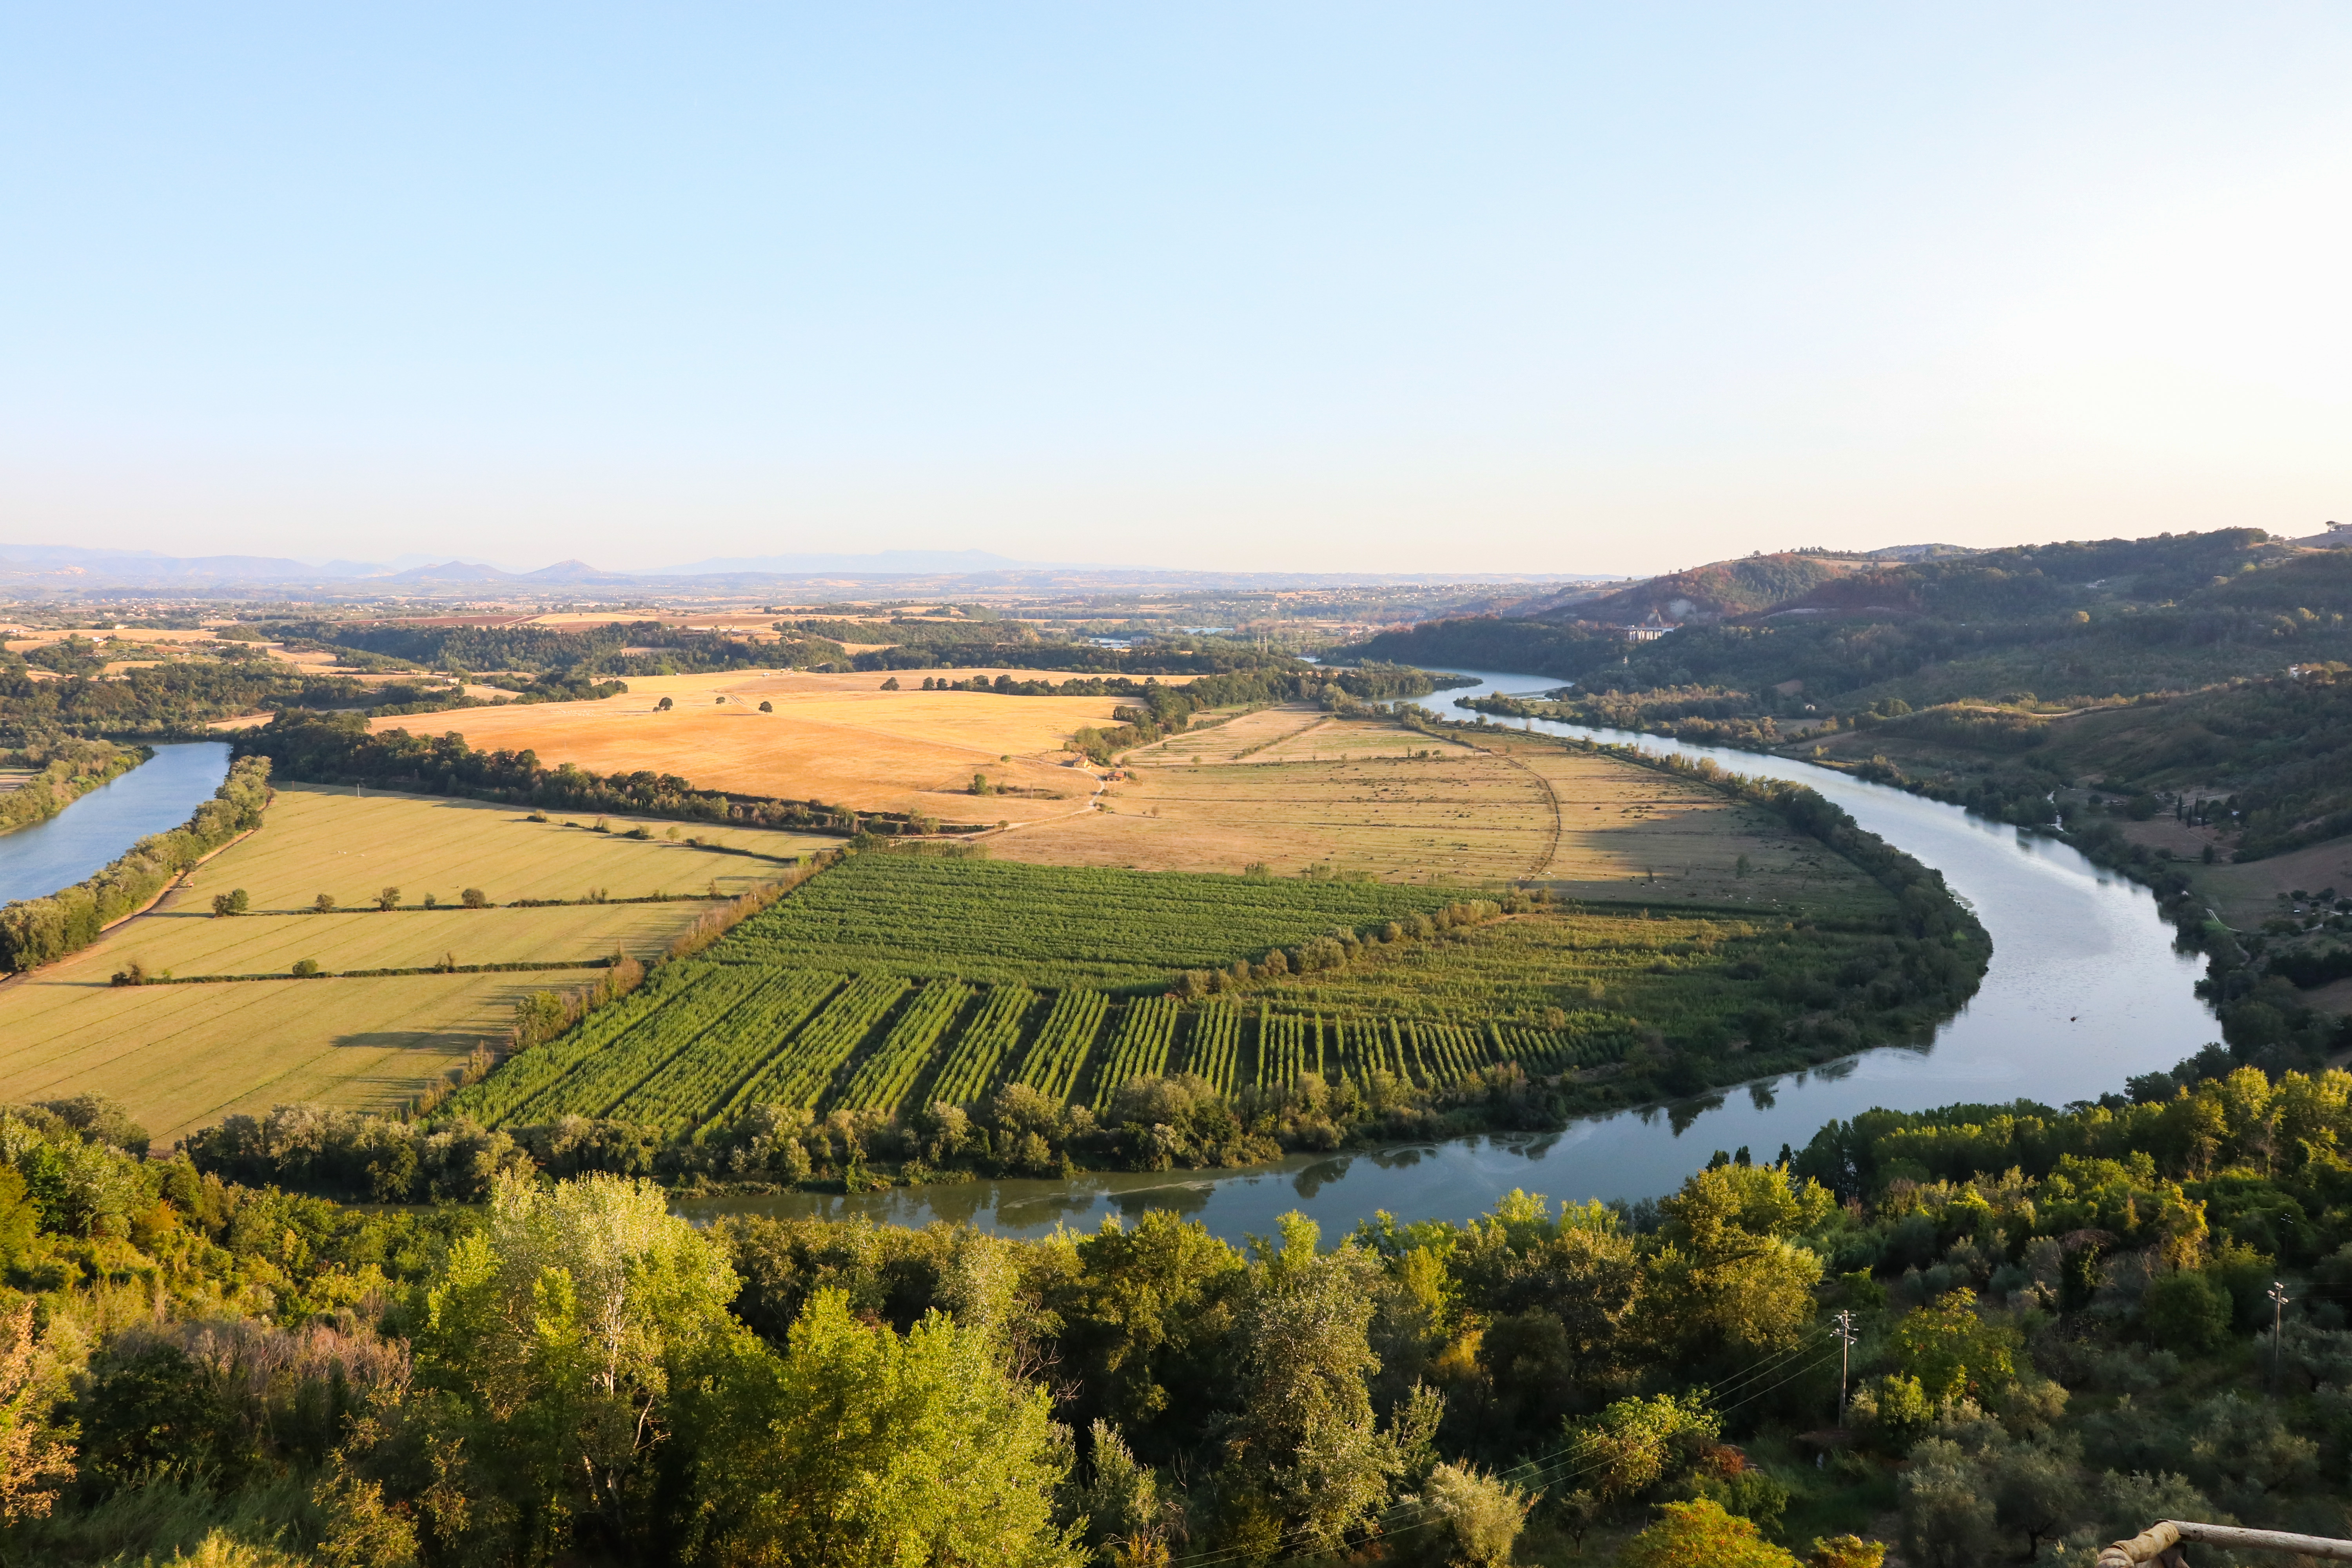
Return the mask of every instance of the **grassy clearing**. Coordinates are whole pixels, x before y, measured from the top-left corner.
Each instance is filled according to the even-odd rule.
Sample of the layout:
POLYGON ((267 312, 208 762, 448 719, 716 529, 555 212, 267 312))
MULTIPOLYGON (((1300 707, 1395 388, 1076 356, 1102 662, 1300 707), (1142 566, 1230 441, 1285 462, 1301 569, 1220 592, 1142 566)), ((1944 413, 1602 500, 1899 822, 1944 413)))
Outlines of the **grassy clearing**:
MULTIPOLYGON (((478 749, 533 749, 544 763, 573 763, 600 773, 648 768, 689 778, 698 787, 831 803, 864 810, 918 811, 952 821, 1033 820, 1077 807, 1092 781, 1063 766, 1065 741, 1080 726, 1107 723, 1125 698, 1034 697, 919 690, 926 673, 966 680, 995 670, 894 671, 902 689, 880 690, 883 674, 832 675, 762 671, 632 679, 628 694, 597 701, 538 704, 375 721, 374 729, 457 730, 478 749), (1043 797, 977 798, 969 794, 974 772, 986 772, 992 781, 1070 797, 1066 805, 1043 797)), ((1066 679, 1060 672, 1015 671, 1021 679, 1066 679)))

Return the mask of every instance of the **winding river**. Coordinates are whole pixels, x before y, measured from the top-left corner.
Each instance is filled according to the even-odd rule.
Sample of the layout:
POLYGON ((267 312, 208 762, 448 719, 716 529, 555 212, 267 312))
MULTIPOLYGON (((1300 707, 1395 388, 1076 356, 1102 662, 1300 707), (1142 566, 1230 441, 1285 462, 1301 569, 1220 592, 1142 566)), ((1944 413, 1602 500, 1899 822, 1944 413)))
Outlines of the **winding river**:
POLYGON ((184 825, 200 804, 217 790, 228 772, 231 747, 225 742, 157 745, 152 759, 79 798, 48 821, 0 836, 0 904, 45 896, 89 878, 122 855, 140 839, 184 825))
MULTIPOLYGON (((1805 1142, 1822 1123, 1874 1107, 1916 1110, 1960 1101, 2032 1100, 2056 1105, 2120 1089, 2126 1076, 2172 1065, 2219 1034, 2209 1010, 2192 994, 2202 960, 2178 952, 2147 889, 2095 866, 2068 847, 1941 805, 1795 760, 1538 721, 1528 727, 1717 762, 1733 772, 1805 782, 1844 808, 1863 826, 1939 870, 1990 931, 1995 951, 1982 987, 1925 1048, 1885 1048, 1682 1103, 1578 1120, 1559 1132, 1472 1137, 1367 1152, 1304 1156, 1240 1173, 1104 1173, 1074 1179, 975 1181, 848 1196, 816 1194, 692 1201, 680 1208, 698 1219, 730 1212, 873 1218, 905 1225, 961 1219, 1008 1235, 1037 1236, 1062 1223, 1090 1229, 1104 1214, 1173 1208, 1230 1240, 1270 1232, 1276 1215, 1299 1208, 1334 1237, 1381 1209, 1405 1219, 1469 1217, 1515 1186, 1564 1199, 1646 1197, 1668 1192, 1715 1151, 1748 1147, 1759 1160, 1805 1142)), ((1425 705, 1450 717, 1456 700, 1554 689, 1557 679, 1465 671, 1481 684, 1441 692, 1425 705)))

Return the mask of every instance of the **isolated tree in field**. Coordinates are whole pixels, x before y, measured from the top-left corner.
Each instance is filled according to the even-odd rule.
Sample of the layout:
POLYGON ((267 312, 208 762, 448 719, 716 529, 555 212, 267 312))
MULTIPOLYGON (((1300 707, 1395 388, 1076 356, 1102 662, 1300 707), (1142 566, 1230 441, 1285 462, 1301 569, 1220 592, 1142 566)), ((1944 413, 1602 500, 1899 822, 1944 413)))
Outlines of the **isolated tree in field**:
POLYGON ((464 907, 470 910, 478 910, 488 907, 488 901, 483 890, 476 888, 467 888, 461 891, 461 901, 464 907))
POLYGON ((656 711, 668 711, 674 707, 673 700, 669 696, 664 696, 656 703, 656 711))
POLYGON ((977 796, 984 796, 992 794, 992 785, 984 773, 976 772, 972 777, 971 793, 977 796))
POLYGON ((237 889, 229 892, 216 895, 213 898, 211 906, 214 916, 217 918, 245 914, 250 905, 247 889, 237 889))
POLYGON ((380 911, 389 911, 398 908, 401 896, 401 889, 394 886, 388 886, 382 889, 377 897, 377 906, 380 911))
POLYGON ((337 907, 335 899, 330 893, 320 892, 314 900, 312 908, 313 912, 323 913, 334 912, 337 907))
POLYGON ((320 967, 315 959, 305 958, 295 962, 290 967, 290 972, 293 976, 299 978, 308 978, 316 977, 320 972, 320 967))
POLYGON ((772 713, 773 710, 772 701, 764 700, 758 704, 758 711, 764 713, 772 713))
POLYGON ((887 679, 881 685, 880 689, 893 691, 901 689, 901 684, 896 677, 892 676, 887 679))

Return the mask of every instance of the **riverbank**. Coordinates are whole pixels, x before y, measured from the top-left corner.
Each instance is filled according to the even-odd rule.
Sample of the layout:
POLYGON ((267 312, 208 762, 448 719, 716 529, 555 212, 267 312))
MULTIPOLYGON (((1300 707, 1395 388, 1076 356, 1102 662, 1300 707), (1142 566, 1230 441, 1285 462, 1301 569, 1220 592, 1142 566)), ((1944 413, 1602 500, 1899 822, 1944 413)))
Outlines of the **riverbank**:
POLYGON ((0 836, 16 832, 52 819, 79 799, 148 762, 155 754, 149 746, 119 747, 105 742, 68 742, 47 747, 29 747, 12 753, 0 752, 0 836))

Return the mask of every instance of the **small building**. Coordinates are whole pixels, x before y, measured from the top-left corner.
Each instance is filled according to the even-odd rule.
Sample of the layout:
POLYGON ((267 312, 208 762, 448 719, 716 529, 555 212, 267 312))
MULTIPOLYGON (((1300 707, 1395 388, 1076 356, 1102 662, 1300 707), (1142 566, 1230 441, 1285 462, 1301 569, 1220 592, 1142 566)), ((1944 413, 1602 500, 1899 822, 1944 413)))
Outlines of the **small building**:
POLYGON ((1628 642, 1640 643, 1654 641, 1663 637, 1676 628, 1671 624, 1664 622, 1654 610, 1643 624, 1630 625, 1620 628, 1628 642))

